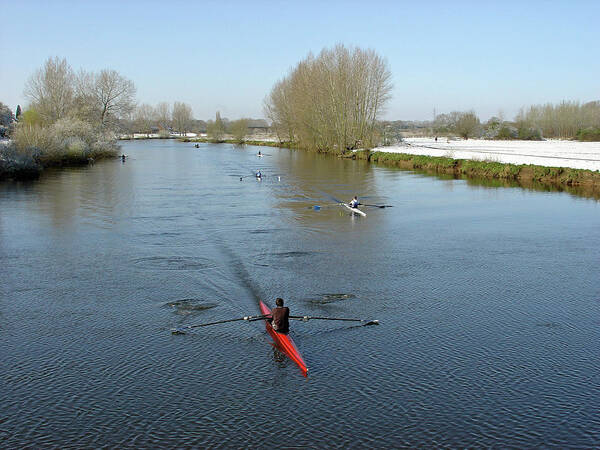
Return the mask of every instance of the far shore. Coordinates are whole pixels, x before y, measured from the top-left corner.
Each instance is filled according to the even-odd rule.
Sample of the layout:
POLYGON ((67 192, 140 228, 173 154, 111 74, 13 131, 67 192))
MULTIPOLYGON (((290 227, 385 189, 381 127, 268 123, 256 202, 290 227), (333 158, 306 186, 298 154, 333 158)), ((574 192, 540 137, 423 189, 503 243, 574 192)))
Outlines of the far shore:
MULTIPOLYGON (((505 141, 473 139, 466 140, 439 136, 437 140, 433 137, 406 138, 398 145, 357 150, 339 156, 343 158, 361 159, 374 163, 406 169, 465 178, 499 180, 517 183, 526 187, 535 182, 561 189, 561 187, 580 187, 586 191, 579 194, 600 199, 600 142, 582 142, 566 140, 527 141, 517 140, 505 141)), ((218 140, 209 138, 206 134, 188 133, 184 135, 137 134, 124 136, 120 139, 177 139, 184 142, 197 143, 223 143, 261 146, 295 148, 293 143, 279 141, 275 135, 264 133, 249 135, 242 142, 227 134, 218 140)), ((14 173, 0 173, 0 178, 19 178, 22 174, 14 173)), ((74 161, 62 161, 61 166, 72 165, 74 161)), ((10 142, 4 139, 3 144, 10 142)))

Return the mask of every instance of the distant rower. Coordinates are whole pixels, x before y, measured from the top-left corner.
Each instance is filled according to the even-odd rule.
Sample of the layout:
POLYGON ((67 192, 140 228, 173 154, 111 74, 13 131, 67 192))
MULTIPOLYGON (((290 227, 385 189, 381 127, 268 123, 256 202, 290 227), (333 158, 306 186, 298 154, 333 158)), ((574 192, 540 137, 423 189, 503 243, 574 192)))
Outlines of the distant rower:
POLYGON ((289 331, 289 308, 283 306, 284 302, 282 298, 276 298, 276 307, 272 309, 271 314, 272 318, 270 320, 273 329, 279 333, 287 334, 289 331))
POLYGON ((353 208, 358 208, 359 204, 360 204, 357 198, 357 196, 353 196, 355 197, 350 201, 349 206, 353 208))
POLYGON ((256 173, 256 178, 262 178, 262 175, 259 169, 256 173))
POLYGON ((260 149, 258 152, 258 156, 262 156, 260 149))

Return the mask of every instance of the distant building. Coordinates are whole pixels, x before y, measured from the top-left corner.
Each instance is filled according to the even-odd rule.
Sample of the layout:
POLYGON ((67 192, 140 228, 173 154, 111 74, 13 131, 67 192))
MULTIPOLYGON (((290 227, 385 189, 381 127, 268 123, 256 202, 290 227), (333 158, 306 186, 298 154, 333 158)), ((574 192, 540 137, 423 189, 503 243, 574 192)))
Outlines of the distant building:
POLYGON ((263 119, 250 119, 248 122, 248 126, 249 134, 256 134, 267 133, 271 130, 267 121, 263 119))

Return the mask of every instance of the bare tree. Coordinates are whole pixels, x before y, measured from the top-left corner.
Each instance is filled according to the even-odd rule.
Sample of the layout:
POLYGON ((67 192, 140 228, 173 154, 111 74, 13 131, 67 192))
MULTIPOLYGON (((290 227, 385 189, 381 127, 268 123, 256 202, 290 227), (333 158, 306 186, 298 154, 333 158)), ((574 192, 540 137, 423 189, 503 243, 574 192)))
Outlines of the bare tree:
POLYGON ((233 139, 240 143, 243 143, 248 133, 248 129, 249 119, 243 118, 235 121, 232 121, 229 125, 229 133, 232 135, 233 139))
POLYGON ((72 69, 64 58, 62 59, 56 57, 47 59, 43 67, 35 72, 26 83, 24 93, 27 98, 31 101, 32 105, 46 123, 50 124, 61 118, 66 117, 73 106, 75 77, 72 69))
POLYGON ((375 145, 378 138, 378 120, 390 96, 392 86, 391 81, 391 74, 385 60, 371 50, 365 50, 358 48, 348 48, 340 44, 331 49, 325 49, 316 57, 310 54, 294 68, 288 76, 276 83, 264 104, 265 113, 272 122, 279 139, 292 141, 302 147, 324 151, 335 151, 340 152, 375 145))
POLYGON ((216 111, 215 121, 209 121, 207 124, 207 134, 213 139, 219 141, 223 139, 225 134, 225 125, 223 121, 220 116, 220 112, 216 111))
POLYGON ((130 112, 135 106, 135 99, 136 89, 134 83, 130 80, 124 77, 114 70, 102 70, 100 73, 94 76, 93 95, 96 102, 100 110, 100 125, 106 126, 116 119, 130 112))
POLYGON ((473 136, 477 131, 480 125, 480 121, 476 115, 472 110, 468 112, 460 113, 460 114, 454 126, 455 132, 460 136, 466 139, 473 136))
POLYGON ((157 105, 155 109, 157 122, 159 127, 164 130, 169 130, 171 126, 172 120, 171 110, 170 105, 166 102, 162 102, 157 105))
POLYGON ((99 74, 82 71, 77 75, 75 105, 78 117, 105 128, 111 128, 116 124, 117 120, 128 115, 136 107, 134 102, 136 89, 134 83, 113 70, 102 70, 99 74))
POLYGON ((154 109, 151 105, 147 104, 142 104, 137 106, 134 112, 133 117, 134 127, 136 131, 146 134, 148 137, 152 131, 152 127, 156 118, 155 114, 154 109))
POLYGON ((173 125, 174 127, 180 134, 185 135, 190 128, 193 119, 192 114, 192 109, 189 105, 182 102, 174 102, 172 115, 173 125))

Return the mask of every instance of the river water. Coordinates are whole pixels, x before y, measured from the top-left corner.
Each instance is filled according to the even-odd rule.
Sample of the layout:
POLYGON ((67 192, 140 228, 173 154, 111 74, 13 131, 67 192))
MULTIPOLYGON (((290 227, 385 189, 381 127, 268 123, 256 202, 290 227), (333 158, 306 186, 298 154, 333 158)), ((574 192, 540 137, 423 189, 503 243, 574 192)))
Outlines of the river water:
POLYGON ((0 183, 0 393, 0 447, 33 447, 388 447, 411 446, 590 447, 600 445, 600 207, 597 201, 559 193, 485 187, 347 160, 284 149, 184 143, 159 140, 123 143, 128 160, 104 161, 90 167, 47 173, 37 183, 0 183), (294 314, 379 319, 381 325, 364 327, 328 321, 292 322, 291 334, 310 368, 306 379, 295 364, 273 348, 261 322, 237 322, 192 330, 184 335, 171 335, 172 328, 259 313, 258 297, 271 304, 281 295, 294 314), (368 217, 355 217, 335 204, 334 198, 347 200, 357 193, 364 203, 394 205, 384 209, 364 207, 368 217), (257 168, 267 175, 261 182, 249 175, 257 168))

